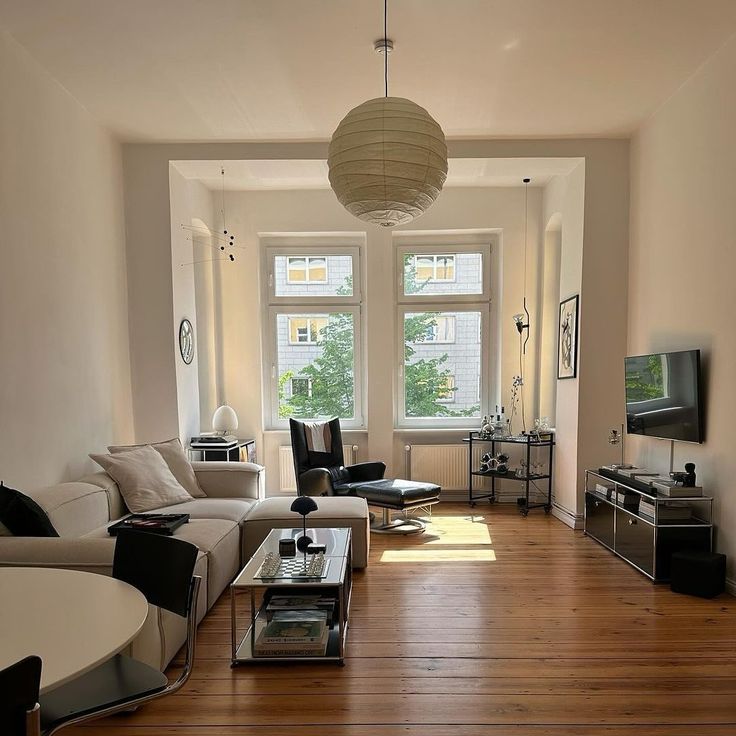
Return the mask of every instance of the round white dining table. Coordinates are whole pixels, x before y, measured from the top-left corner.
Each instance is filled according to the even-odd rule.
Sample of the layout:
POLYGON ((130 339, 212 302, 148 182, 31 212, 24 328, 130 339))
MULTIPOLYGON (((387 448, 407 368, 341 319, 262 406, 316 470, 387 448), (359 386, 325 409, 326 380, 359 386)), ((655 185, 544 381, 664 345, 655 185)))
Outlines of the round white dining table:
POLYGON ((0 670, 29 655, 39 655, 42 660, 41 693, 47 692, 94 668, 126 647, 143 627, 148 611, 148 604, 143 594, 131 585, 104 575, 63 569, 23 567, 0 567, 0 670))

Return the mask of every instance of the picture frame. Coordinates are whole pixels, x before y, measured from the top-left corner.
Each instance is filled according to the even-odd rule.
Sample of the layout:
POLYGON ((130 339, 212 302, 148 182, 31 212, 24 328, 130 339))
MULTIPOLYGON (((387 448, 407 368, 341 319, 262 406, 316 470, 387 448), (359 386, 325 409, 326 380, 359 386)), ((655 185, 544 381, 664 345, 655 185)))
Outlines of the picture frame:
POLYGON ((574 295, 561 302, 559 310, 558 337, 558 380, 577 378, 578 327, 579 295, 574 295))

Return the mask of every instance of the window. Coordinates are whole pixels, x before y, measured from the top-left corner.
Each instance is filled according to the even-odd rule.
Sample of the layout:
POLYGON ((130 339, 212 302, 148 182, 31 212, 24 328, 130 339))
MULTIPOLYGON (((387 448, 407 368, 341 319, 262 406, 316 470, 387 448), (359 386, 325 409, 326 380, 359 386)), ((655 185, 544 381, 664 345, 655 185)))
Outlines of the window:
POLYGON ((453 402, 456 390, 455 375, 445 375, 439 388, 437 401, 445 403, 453 402))
POLYGON ((287 257, 287 283, 291 284, 300 283, 316 283, 323 284, 328 282, 328 269, 326 257, 315 256, 311 257, 287 257))
MULTIPOLYGON (((291 247, 270 248, 269 270, 268 274, 269 300, 273 303, 292 303, 296 300, 312 301, 321 303, 353 301, 359 301, 359 296, 354 290, 354 285, 360 282, 358 249, 353 247, 338 248, 334 247, 323 247, 312 255, 300 254, 299 251, 307 248, 291 247)), ((284 242, 282 238, 277 242, 284 242)))
POLYGON ((266 255, 264 287, 270 306, 264 317, 264 342, 265 346, 264 379, 270 387, 265 409, 267 426, 274 429, 286 428, 289 417, 304 419, 322 419, 338 416, 346 428, 363 426, 361 351, 361 320, 360 247, 354 239, 343 246, 335 245, 336 236, 302 237, 262 237, 266 255))
POLYGON ((474 252, 450 254, 405 253, 403 264, 403 296, 420 295, 440 295, 481 294, 483 290, 483 253, 474 252))
POLYGON ((439 282, 455 282, 455 255, 415 255, 410 257, 411 261, 407 265, 409 272, 413 267, 413 273, 417 282, 426 282, 430 281, 439 282))
POLYGON ((290 378, 290 397, 305 397, 312 398, 312 378, 290 378))
POLYGON ((324 316, 298 316, 298 317, 288 317, 288 324, 289 344, 317 345, 321 332, 322 332, 328 324, 328 317, 324 316))
POLYGON ((397 399, 397 426, 416 427, 472 427, 487 409, 494 389, 495 364, 490 359, 496 341, 493 335, 491 288, 491 248, 489 243, 495 236, 489 234, 483 243, 477 243, 479 236, 461 237, 449 249, 447 243, 418 240, 419 236, 396 234, 398 273, 397 293, 399 326, 397 399))
POLYGON ((454 315, 436 314, 432 320, 428 322, 425 332, 419 336, 417 342, 448 343, 455 343, 455 323, 456 319, 454 315))

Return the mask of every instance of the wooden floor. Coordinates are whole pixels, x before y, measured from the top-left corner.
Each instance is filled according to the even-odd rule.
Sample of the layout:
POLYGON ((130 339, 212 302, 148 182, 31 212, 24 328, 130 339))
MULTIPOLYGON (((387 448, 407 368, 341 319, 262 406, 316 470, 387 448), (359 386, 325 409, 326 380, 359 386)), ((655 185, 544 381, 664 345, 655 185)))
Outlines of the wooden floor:
POLYGON ((429 532, 415 537, 372 536, 370 567, 355 578, 347 665, 273 665, 230 668, 228 598, 223 596, 200 627, 198 662, 189 685, 178 694, 153 703, 137 712, 65 732, 82 736, 214 736, 220 734, 270 736, 501 736, 626 736, 734 736, 736 732, 736 599, 726 595, 710 601, 673 594, 666 586, 656 586, 588 538, 536 510, 525 520, 512 507, 468 506, 440 504, 429 532))

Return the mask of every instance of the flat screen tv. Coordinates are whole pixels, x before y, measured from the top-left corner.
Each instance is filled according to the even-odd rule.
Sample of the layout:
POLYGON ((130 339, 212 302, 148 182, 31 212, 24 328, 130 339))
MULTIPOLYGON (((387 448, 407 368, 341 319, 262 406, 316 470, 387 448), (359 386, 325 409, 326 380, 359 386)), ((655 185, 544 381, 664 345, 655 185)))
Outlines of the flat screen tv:
POLYGON ((703 427, 703 415, 701 399, 700 350, 691 350, 626 357, 625 362, 627 433, 649 436, 664 439, 700 443, 704 442, 703 427))

